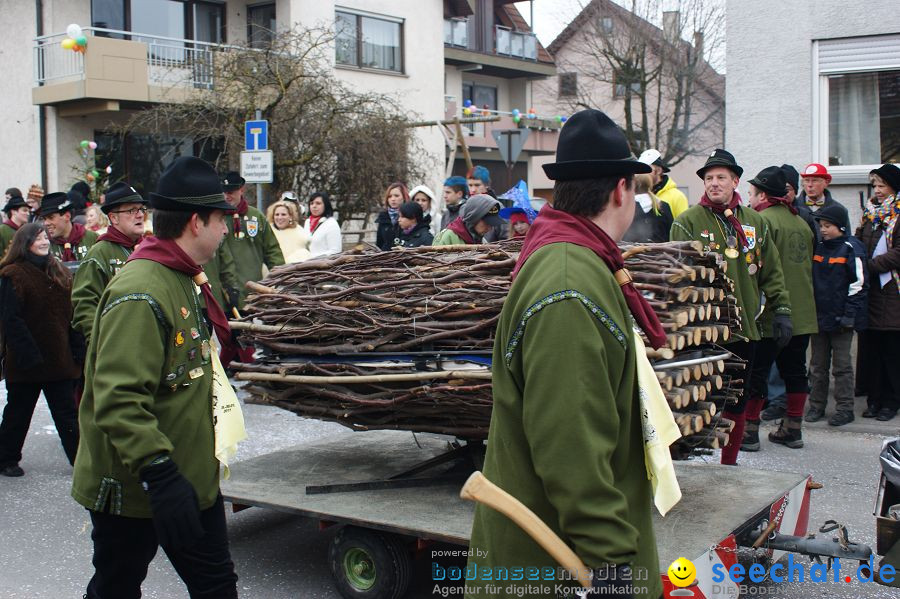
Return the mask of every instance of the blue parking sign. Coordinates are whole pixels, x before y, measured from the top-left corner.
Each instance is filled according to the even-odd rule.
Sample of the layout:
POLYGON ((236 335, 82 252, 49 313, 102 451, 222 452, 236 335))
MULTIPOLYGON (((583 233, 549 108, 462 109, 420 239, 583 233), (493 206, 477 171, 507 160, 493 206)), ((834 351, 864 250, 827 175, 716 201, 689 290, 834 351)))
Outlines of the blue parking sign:
POLYGON ((245 121, 245 149, 248 151, 263 151, 268 150, 268 120, 254 120, 252 121, 245 121))

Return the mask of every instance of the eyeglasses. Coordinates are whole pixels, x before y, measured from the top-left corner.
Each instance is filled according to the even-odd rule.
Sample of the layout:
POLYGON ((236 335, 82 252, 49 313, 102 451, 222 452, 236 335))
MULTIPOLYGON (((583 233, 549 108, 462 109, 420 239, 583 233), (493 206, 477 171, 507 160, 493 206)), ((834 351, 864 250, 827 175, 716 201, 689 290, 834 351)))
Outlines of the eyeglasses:
POLYGON ((125 210, 113 211, 109 212, 112 214, 130 214, 131 216, 135 216, 139 213, 145 215, 148 213, 148 209, 145 207, 136 207, 129 209, 125 210))

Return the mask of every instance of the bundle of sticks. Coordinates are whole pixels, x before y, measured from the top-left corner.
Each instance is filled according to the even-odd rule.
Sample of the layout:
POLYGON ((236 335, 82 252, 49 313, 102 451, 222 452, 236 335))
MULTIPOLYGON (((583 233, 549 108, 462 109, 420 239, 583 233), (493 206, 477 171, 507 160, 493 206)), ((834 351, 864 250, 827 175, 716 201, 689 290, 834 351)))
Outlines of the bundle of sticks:
MULTIPOLYGON (((243 339, 260 349, 255 363, 234 365, 237 379, 246 381, 251 401, 278 406, 306 417, 335 421, 357 430, 393 429, 449 434, 468 439, 487 438, 492 402, 489 363, 497 320, 510 285, 510 275, 521 246, 515 241, 475 246, 429 247, 377 252, 362 248, 329 258, 278 267, 260 284, 252 283, 244 317, 230 323, 243 339)), ((707 254, 691 241, 662 244, 622 245, 626 268, 661 320, 668 337, 667 347, 647 351, 684 437, 672 451, 677 457, 723 445, 733 424, 721 419, 721 411, 736 398, 742 374, 735 374, 742 363, 717 344, 729 341, 740 317, 723 261, 715 253, 707 254)))

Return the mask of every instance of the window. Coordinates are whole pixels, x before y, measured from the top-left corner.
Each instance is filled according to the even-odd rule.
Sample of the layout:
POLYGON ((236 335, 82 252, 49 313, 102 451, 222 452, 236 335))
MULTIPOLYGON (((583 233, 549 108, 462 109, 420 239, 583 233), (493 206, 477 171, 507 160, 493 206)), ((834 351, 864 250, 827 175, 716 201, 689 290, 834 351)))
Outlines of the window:
POLYGON ((256 5, 248 7, 248 31, 247 35, 249 45, 254 48, 265 48, 270 45, 274 36, 276 29, 276 5, 273 3, 269 4, 256 5))
POLYGON ((572 97, 577 96, 577 73, 561 73, 559 76, 559 82, 558 97, 572 97))
POLYGON ((833 166, 856 165, 868 165, 900 161, 900 70, 832 75, 828 77, 828 164, 833 166))
MULTIPOLYGON (((622 83, 617 80, 614 84, 614 97, 619 98, 624 98, 626 95, 626 83, 622 83)), ((638 82, 633 82, 630 85, 631 96, 632 95, 640 94, 641 90, 641 84, 638 82)))
POLYGON ((485 108, 496 110, 498 105, 497 102, 497 89, 496 87, 464 82, 463 85, 463 101, 470 100, 474 108, 480 109, 485 108))
POLYGON ((599 27, 600 31, 606 34, 611 34, 613 31, 613 21, 611 17, 603 17, 599 19, 599 27))
MULTIPOLYGON (((92 16, 92 26, 97 28, 117 30, 126 30, 125 13, 125 8, 123 0, 92 0, 91 6, 92 16)), ((106 36, 122 39, 123 35, 115 34, 97 33, 97 35, 106 36)))
POLYGON ((336 41, 336 60, 337 64, 373 69, 403 72, 402 53, 402 27, 400 21, 341 11, 335 11, 336 41))
MULTIPOLYGON (((225 3, 220 1, 186 0, 91 0, 92 25, 96 27, 147 34, 147 40, 155 36, 202 41, 213 43, 225 43, 225 3)), ((122 34, 105 34, 111 37, 124 38, 122 34)), ((143 36, 134 36, 140 40, 143 36)))

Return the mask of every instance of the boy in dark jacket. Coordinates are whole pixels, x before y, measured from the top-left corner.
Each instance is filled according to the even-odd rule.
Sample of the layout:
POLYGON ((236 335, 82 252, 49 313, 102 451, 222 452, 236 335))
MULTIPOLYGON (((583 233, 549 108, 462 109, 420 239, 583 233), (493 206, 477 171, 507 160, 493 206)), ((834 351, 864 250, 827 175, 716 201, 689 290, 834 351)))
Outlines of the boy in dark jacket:
POLYGON ((812 354, 809 372, 811 387, 808 410, 804 420, 814 422, 824 417, 829 389, 829 369, 833 371, 835 382, 835 395, 836 411, 829 420, 831 426, 841 426, 854 421, 853 406, 854 391, 853 370, 850 351, 854 331, 866 328, 866 302, 868 282, 865 265, 865 249, 858 239, 848 234, 849 226, 848 212, 842 205, 834 203, 818 210, 813 216, 819 226, 820 238, 813 257, 813 280, 819 331, 812 336, 812 354))

